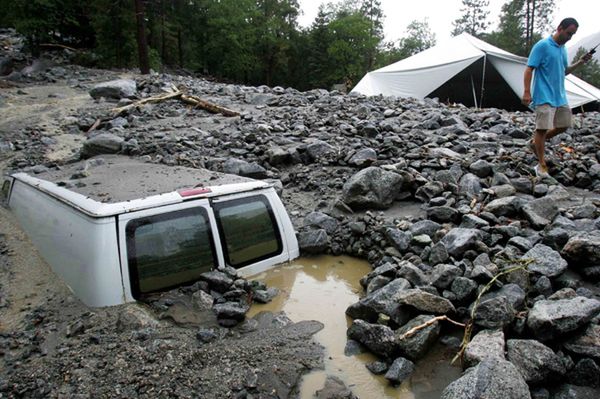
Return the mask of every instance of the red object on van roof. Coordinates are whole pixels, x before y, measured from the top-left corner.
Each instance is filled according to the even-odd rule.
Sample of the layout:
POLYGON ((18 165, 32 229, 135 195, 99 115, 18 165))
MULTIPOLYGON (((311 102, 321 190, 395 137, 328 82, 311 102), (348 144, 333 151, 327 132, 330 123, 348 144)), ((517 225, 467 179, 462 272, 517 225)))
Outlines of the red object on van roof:
POLYGON ((184 189, 178 191, 178 192, 181 197, 187 197, 192 196, 209 193, 211 192, 211 188, 200 187, 196 187, 198 188, 184 189))

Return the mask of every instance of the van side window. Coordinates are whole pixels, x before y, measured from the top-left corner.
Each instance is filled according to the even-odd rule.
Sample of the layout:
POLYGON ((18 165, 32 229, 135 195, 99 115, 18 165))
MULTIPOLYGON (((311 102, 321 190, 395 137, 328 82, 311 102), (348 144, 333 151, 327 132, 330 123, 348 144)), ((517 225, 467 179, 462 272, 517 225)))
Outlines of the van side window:
POLYGON ((226 263, 237 268, 280 254, 283 248, 281 236, 272 210, 269 201, 262 194, 228 201, 212 203, 221 239, 223 244, 226 263))
POLYGON ((214 249, 214 244, 207 214, 205 208, 197 207, 135 219, 128 222, 126 228, 126 236, 129 270, 133 295, 137 300, 140 295, 182 285, 196 281, 203 272, 210 271, 217 262, 214 249))

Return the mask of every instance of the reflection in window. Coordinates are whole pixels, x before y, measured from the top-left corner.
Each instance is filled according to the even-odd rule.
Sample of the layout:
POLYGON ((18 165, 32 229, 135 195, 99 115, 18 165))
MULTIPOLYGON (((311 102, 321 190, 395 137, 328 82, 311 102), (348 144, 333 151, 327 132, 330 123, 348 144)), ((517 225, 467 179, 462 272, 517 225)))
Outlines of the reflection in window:
POLYGON ((278 229, 268 202, 264 196, 255 196, 214 204, 222 240, 224 243, 227 261, 231 266, 240 267, 281 253, 282 245, 278 229))
POLYGON ((203 208, 190 208, 184 210, 146 217, 130 221, 126 226, 127 246, 130 272, 134 296, 184 284, 192 282, 198 279, 201 273, 211 270, 215 262, 212 238, 206 212, 203 208))

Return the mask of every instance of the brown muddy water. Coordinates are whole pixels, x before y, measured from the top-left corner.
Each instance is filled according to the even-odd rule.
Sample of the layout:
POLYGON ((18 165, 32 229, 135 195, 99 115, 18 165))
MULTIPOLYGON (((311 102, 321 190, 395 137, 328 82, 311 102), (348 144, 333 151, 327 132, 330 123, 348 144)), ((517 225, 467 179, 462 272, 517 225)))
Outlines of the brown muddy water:
POLYGON ((365 353, 353 356, 345 356, 344 349, 347 341, 346 332, 352 320, 344 314, 347 307, 358 300, 364 294, 358 280, 371 270, 368 262, 345 256, 320 256, 297 259, 289 264, 256 276, 252 280, 259 280, 280 290, 280 294, 269 303, 253 305, 247 316, 252 317, 262 311, 284 311, 292 321, 317 320, 324 324, 324 329, 315 335, 315 339, 325 347, 325 369, 312 372, 303 379, 300 395, 302 399, 313 398, 315 392, 323 387, 327 375, 338 376, 360 399, 381 398, 420 399, 430 399, 439 398, 444 388, 452 381, 460 377, 461 369, 450 365, 450 359, 455 354, 441 345, 434 347, 425 358, 417 362, 415 371, 411 377, 398 386, 391 386, 384 377, 371 374, 366 367, 368 363, 377 360, 375 356, 365 353))

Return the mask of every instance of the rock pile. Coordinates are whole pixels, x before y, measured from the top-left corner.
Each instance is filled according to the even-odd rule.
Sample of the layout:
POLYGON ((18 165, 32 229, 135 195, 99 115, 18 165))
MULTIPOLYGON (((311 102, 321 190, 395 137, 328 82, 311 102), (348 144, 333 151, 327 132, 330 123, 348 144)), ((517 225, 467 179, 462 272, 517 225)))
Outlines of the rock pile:
MULTIPOLYGON (((473 338, 464 351, 465 375, 445 389, 444 398, 483 397, 549 397, 551 390, 557 399, 600 388, 598 377, 599 358, 600 202, 600 114, 594 112, 575 117, 576 127, 553 139, 547 149, 552 178, 536 179, 533 169, 535 158, 526 146, 535 123, 531 114, 490 109, 478 110, 446 105, 430 99, 369 98, 319 90, 302 93, 290 88, 249 87, 158 74, 125 84, 141 99, 162 92, 165 87, 182 86, 195 95, 242 113, 241 117, 229 118, 187 108, 177 101, 146 104, 121 116, 80 115, 76 120, 64 121, 63 130, 80 133, 98 119, 78 156, 118 152, 169 165, 194 166, 259 178, 271 178, 284 189, 282 195, 298 229, 299 242, 304 253, 346 254, 368 258, 374 270, 361 280, 366 296, 346 310, 355 319, 347 334, 381 358, 372 368, 396 384, 409 376, 418 361, 443 332, 441 316, 473 324, 473 338), (405 216, 394 214, 394 209, 417 204, 417 211, 405 216), (425 325, 408 338, 408 330, 425 325)), ((225 302, 219 307, 222 320, 237 320, 240 309, 225 302)), ((132 92, 117 95, 120 105, 131 104, 132 92)))

